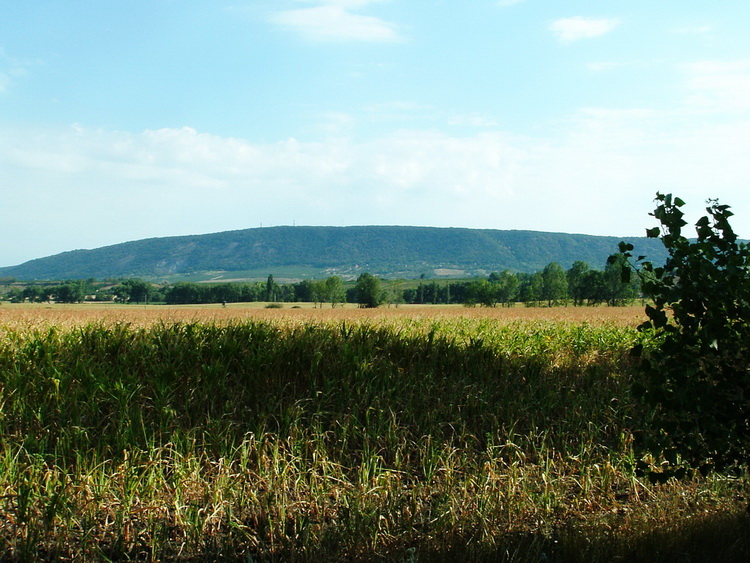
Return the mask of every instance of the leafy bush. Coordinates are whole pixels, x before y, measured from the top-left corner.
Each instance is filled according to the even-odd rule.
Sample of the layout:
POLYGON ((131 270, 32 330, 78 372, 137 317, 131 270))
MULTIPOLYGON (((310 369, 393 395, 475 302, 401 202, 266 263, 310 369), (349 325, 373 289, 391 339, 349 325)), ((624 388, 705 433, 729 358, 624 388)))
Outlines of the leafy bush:
MULTIPOLYGON (((645 308, 649 320, 640 327, 640 331, 653 331, 658 338, 656 348, 648 351, 639 346, 633 351, 640 357, 643 377, 635 386, 634 392, 654 409, 653 423, 659 432, 644 432, 644 444, 660 467, 651 464, 652 475, 663 478, 684 473, 688 466, 703 470, 746 466, 750 452, 750 276, 750 250, 746 243, 739 242, 729 223, 732 213, 727 205, 720 205, 717 200, 708 200, 707 213, 696 224, 697 239, 690 240, 683 235, 683 201, 671 195, 657 194, 657 207, 652 214, 662 225, 646 231, 649 238, 660 238, 669 254, 664 266, 656 267, 642 256, 629 263, 641 278, 642 290, 654 303, 645 308)), ((625 258, 631 259, 632 245, 621 243, 620 249, 625 258)), ((626 267, 624 275, 632 271, 626 267)))

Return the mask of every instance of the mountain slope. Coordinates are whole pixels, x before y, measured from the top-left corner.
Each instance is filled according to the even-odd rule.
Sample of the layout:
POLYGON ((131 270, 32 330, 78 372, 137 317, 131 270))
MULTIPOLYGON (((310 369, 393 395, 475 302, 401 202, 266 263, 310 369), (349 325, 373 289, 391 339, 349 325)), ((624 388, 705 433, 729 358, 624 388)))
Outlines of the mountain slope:
POLYGON ((620 239, 636 244, 636 251, 658 260, 665 255, 660 241, 643 238, 620 238, 545 232, 452 228, 368 226, 356 227, 298 227, 258 228, 201 235, 147 239, 88 250, 76 250, 0 269, 0 276, 27 280, 126 277, 161 278, 207 272, 269 271, 303 266, 313 272, 353 275, 366 270, 376 275, 410 277, 445 269, 461 271, 467 275, 507 269, 518 271, 537 271, 553 261, 567 268, 576 260, 585 261, 595 268, 603 267, 607 256, 615 252, 620 239))

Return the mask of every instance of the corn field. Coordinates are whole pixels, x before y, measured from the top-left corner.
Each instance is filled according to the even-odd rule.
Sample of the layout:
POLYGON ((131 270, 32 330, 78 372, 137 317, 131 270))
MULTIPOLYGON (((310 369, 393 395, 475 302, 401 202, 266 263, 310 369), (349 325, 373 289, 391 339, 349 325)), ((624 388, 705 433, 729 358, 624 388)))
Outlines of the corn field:
POLYGON ((636 308, 605 319, 589 310, 477 311, 455 308, 402 308, 366 312, 347 309, 266 311, 237 308, 130 309, 54 308, 1 309, 0 315, 0 559, 12 561, 66 560, 291 561, 744 561, 750 552, 747 478, 714 474, 654 486, 633 471, 638 454, 634 436, 649 414, 629 397, 635 371, 628 350, 645 337, 634 329, 642 313, 636 308))

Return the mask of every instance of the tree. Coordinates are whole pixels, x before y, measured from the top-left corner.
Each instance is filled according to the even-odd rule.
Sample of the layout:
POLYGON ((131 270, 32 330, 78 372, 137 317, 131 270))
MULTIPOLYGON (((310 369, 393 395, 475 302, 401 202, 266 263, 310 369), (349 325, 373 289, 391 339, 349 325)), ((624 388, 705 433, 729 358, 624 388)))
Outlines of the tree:
POLYGON ((23 289, 21 297, 21 301, 27 300, 30 302, 41 302, 46 298, 45 292, 40 286, 36 285, 29 285, 23 289))
POLYGON ((546 266, 542 272, 542 278, 541 299, 547 301, 550 307, 555 303, 566 299, 568 295, 568 286, 565 272, 561 266, 556 262, 552 262, 546 266))
POLYGON ((526 306, 536 306, 542 298, 543 280, 541 272, 534 272, 536 273, 527 275, 520 279, 521 284, 520 291, 520 299, 524 302, 526 306))
POLYGON ((639 286, 637 277, 632 277, 628 280, 624 280, 621 273, 624 266, 626 266, 626 260, 624 256, 620 254, 614 254, 609 257, 601 280, 602 284, 601 287, 603 300, 607 302, 610 306, 624 305, 633 299, 638 296, 639 286))
POLYGON ((331 276, 325 280, 324 284, 326 299, 331 303, 331 307, 334 308, 345 300, 345 292, 342 278, 338 276, 331 276))
POLYGON ((661 239, 668 253, 665 265, 656 267, 642 256, 631 262, 633 246, 622 242, 619 249, 630 266, 622 271, 626 279, 633 268, 640 278, 643 292, 654 301, 645 309, 649 319, 639 329, 655 336, 656 349, 650 350, 638 345, 633 351, 639 358, 643 376, 634 386, 634 393, 653 408, 656 432, 644 433, 643 444, 658 460, 669 462, 667 469, 655 473, 662 478, 683 473, 686 467, 697 467, 705 471, 715 468, 747 466, 750 453, 750 296, 750 249, 746 243, 739 242, 729 223, 732 214, 728 206, 709 199, 706 214, 696 224, 697 239, 691 241, 681 233, 685 224, 681 199, 657 193, 657 207, 652 214, 662 226, 647 230, 647 237, 661 239))
POLYGON ((498 300, 498 290, 497 286, 486 279, 478 279, 470 282, 466 288, 464 304, 470 306, 475 306, 477 303, 484 307, 496 307, 498 300))
POLYGON ((83 301, 85 297, 85 282, 79 280, 77 281, 68 281, 63 284, 53 288, 53 295, 56 302, 63 303, 78 303, 83 301))
POLYGON ((317 280, 312 282, 311 295, 311 299, 317 309, 319 306, 321 309, 323 303, 326 299, 327 290, 326 289, 326 284, 324 280, 317 280))
POLYGON ((584 275, 583 286, 583 294, 589 306, 599 305, 607 300, 607 294, 606 285, 604 279, 604 272, 597 270, 590 270, 584 275))
POLYGON ((214 303, 235 303, 239 301, 241 290, 239 284, 235 283, 223 283, 219 284, 213 284, 209 285, 208 301, 214 303))
POLYGON ((271 302, 275 301, 277 287, 278 287, 274 280, 273 275, 269 274, 266 284, 265 299, 266 301, 271 302))
POLYGON ((355 287, 357 301, 361 307, 370 308, 375 308, 379 306, 383 298, 380 280, 370 274, 365 272, 358 277, 355 287))
POLYGON ((505 270, 496 277, 494 283, 496 286, 496 293, 498 302, 507 307, 512 307, 515 303, 519 293, 520 283, 518 277, 512 272, 508 270, 505 270))
POLYGON ((12 303, 23 303, 25 299, 24 295, 24 291, 17 287, 14 287, 9 290, 5 297, 7 299, 12 303))
POLYGON ((135 278, 125 280, 119 285, 114 290, 115 295, 118 300, 125 302, 133 302, 138 303, 147 301, 151 291, 151 284, 140 279, 135 278))
POLYGON ((294 284, 294 301, 299 302, 314 302, 314 282, 311 280, 304 280, 294 284))
POLYGON ((590 269, 589 265, 585 262, 581 261, 576 261, 566 273, 569 294, 573 299, 574 306, 580 306, 587 297, 586 293, 586 276, 590 269))
MULTIPOLYGON (((179 304, 200 303, 200 289, 197 284, 188 282, 178 282, 167 290, 164 297, 166 304, 179 304)), ((117 291, 116 295, 118 299, 122 299, 122 294, 117 291)))
POLYGON ((266 288, 263 282, 258 281, 253 283, 243 284, 240 295, 240 301, 249 302, 262 301, 265 295, 266 288))

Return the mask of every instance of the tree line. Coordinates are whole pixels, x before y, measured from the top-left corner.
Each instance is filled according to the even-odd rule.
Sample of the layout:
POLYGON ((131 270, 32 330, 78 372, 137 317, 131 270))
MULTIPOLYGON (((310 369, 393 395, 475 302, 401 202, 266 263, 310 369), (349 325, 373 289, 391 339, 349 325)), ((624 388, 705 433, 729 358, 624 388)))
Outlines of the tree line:
POLYGON ((445 282, 419 280, 418 286, 399 289, 399 282, 381 282, 368 274, 362 274, 351 292, 349 300, 367 306, 376 306, 387 303, 430 304, 444 304, 459 303, 469 306, 493 307, 498 306, 513 306, 519 302, 532 306, 549 306, 571 303, 575 306, 607 304, 612 306, 623 305, 638 297, 640 293, 639 282, 636 278, 626 282, 622 278, 623 257, 613 254, 603 270, 594 269, 582 261, 577 261, 566 271, 557 263, 551 263, 541 271, 535 273, 493 272, 486 277, 467 281, 445 282))
POLYGON ((13 302, 47 302, 74 303, 86 301, 113 301, 127 303, 201 304, 251 302, 290 303, 305 302, 334 307, 344 303, 357 303, 364 307, 406 304, 460 304, 485 307, 510 306, 520 302, 530 306, 553 305, 571 302, 574 306, 603 304, 621 305, 638 296, 640 288, 636 282, 624 283, 621 278, 622 259, 614 255, 603 269, 595 269, 582 261, 577 261, 567 270, 557 263, 551 263, 536 273, 494 272, 485 277, 469 280, 443 281, 422 279, 416 280, 384 280, 368 273, 361 274, 356 281, 345 281, 338 275, 319 280, 307 280, 291 283, 278 283, 271 274, 266 281, 210 283, 180 282, 172 284, 157 284, 135 278, 120 280, 71 280, 60 283, 34 284, 12 288, 4 297, 13 302))

